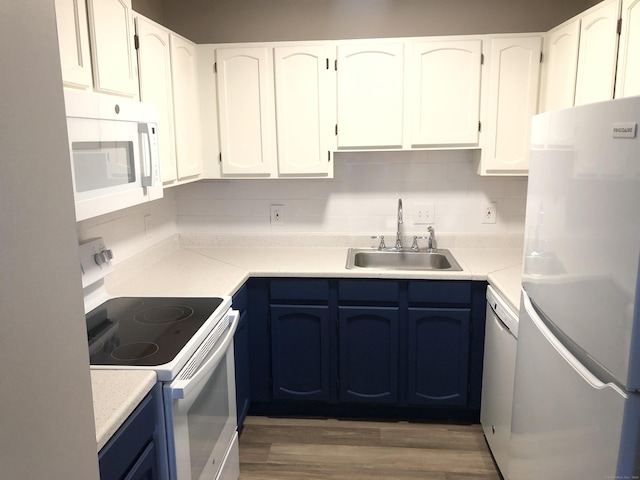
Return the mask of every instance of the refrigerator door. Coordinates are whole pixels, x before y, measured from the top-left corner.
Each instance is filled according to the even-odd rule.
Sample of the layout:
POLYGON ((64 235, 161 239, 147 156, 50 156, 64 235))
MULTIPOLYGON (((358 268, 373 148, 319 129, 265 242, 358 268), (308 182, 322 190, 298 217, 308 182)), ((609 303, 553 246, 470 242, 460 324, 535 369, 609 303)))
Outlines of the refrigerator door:
POLYGON ((523 291, 520 316, 511 442, 511 462, 509 468, 512 480, 575 480, 617 478, 619 454, 623 424, 628 395, 613 384, 606 384, 597 379, 564 348, 551 333, 534 309, 523 291))
POLYGON ((636 302, 638 291, 638 271, 640 252, 640 139, 637 132, 640 121, 640 96, 545 113, 534 117, 526 217, 523 286, 535 304, 556 327, 584 352, 584 357, 600 365, 609 377, 630 390, 640 390, 640 358, 632 358, 640 349, 640 314, 636 302))

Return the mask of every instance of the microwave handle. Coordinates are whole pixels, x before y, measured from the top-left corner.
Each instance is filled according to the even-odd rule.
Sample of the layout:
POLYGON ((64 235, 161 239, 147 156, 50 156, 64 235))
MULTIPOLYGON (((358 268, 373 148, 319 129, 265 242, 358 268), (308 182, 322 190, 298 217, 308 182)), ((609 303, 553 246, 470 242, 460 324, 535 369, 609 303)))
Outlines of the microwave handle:
POLYGON ((142 169, 141 183, 143 187, 148 187, 153 186, 153 176, 154 154, 157 154, 157 125, 154 123, 138 123, 138 131, 141 137, 142 169))

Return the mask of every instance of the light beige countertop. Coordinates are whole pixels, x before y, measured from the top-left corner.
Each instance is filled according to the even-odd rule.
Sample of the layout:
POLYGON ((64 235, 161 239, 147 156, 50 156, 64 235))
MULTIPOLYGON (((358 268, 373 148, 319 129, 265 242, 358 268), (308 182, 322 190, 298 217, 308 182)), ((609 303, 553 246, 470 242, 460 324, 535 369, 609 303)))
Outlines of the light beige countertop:
MULTIPOLYGON (((397 271, 374 269, 346 269, 348 246, 282 246, 278 245, 262 246, 250 245, 238 246, 203 244, 199 245, 173 238, 133 259, 127 260, 116 266, 115 272, 107 278, 106 284, 109 294, 115 296, 231 296, 251 277, 387 278, 402 279, 428 279, 489 281, 517 313, 519 305, 520 277, 522 266, 522 246, 512 246, 509 242, 494 247, 485 245, 477 247, 466 245, 447 247, 464 270, 460 272, 434 271, 397 271)), ((143 398, 155 382, 155 373, 136 371, 102 371, 92 370, 98 447, 101 448, 143 398)))
POLYGON ((150 391, 156 383, 156 373, 151 370, 101 370, 91 369, 91 380, 94 403, 94 414, 96 429, 97 452, 101 450, 108 441, 150 391))

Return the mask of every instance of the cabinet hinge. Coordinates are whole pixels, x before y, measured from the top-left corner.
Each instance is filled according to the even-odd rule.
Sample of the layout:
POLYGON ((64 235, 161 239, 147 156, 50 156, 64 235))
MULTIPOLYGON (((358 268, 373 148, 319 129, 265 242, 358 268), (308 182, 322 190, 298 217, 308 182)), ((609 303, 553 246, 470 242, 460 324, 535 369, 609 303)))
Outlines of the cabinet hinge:
POLYGON ((326 69, 329 70, 329 58, 326 58, 326 69))
POLYGON ((478 121, 478 132, 481 132, 481 126, 482 128, 481 122, 482 121, 478 121))
POLYGON ((617 22, 617 34, 620 35, 622 30, 622 20, 620 17, 617 22))
POLYGON ((544 54, 541 50, 540 55, 540 63, 543 63, 544 59, 544 54))
POLYGON ((331 161, 331 153, 332 152, 328 151, 328 163, 332 162, 331 161))
POLYGON ((335 128, 335 135, 338 135, 338 126, 336 123, 335 128))
POLYGON ((339 391, 340 389, 340 380, 338 379, 336 379, 336 390, 339 391))
POLYGON ((268 381, 269 385, 269 389, 272 389, 273 387, 273 380, 272 376, 270 376, 268 381))
POLYGON ((217 62, 214 62, 213 68, 214 74, 217 74, 217 62))
POLYGON ((219 156, 219 163, 222 163, 222 154, 220 151, 219 156))
POLYGON ((136 33, 134 36, 134 47, 137 51, 139 48, 139 37, 136 33))
POLYGON ((338 68, 337 65, 338 65, 337 58, 334 62, 334 69, 336 72, 338 68))
POLYGON ((481 53, 480 62, 481 65, 484 65, 485 58, 483 53, 481 53))

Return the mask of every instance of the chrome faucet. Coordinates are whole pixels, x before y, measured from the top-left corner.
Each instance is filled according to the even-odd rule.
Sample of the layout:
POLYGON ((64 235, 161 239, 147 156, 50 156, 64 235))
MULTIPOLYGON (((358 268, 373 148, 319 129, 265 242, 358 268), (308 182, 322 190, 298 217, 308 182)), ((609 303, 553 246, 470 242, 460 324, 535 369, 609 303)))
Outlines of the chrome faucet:
POLYGON ((402 201, 401 197, 398 201, 397 232, 395 247, 395 249, 399 251, 402 249, 401 238, 401 224, 403 224, 403 212, 402 201))
POLYGON ((433 227, 432 226, 428 226, 427 230, 429 234, 428 240, 427 251, 427 252, 432 253, 436 251, 435 244, 435 231, 433 227))

